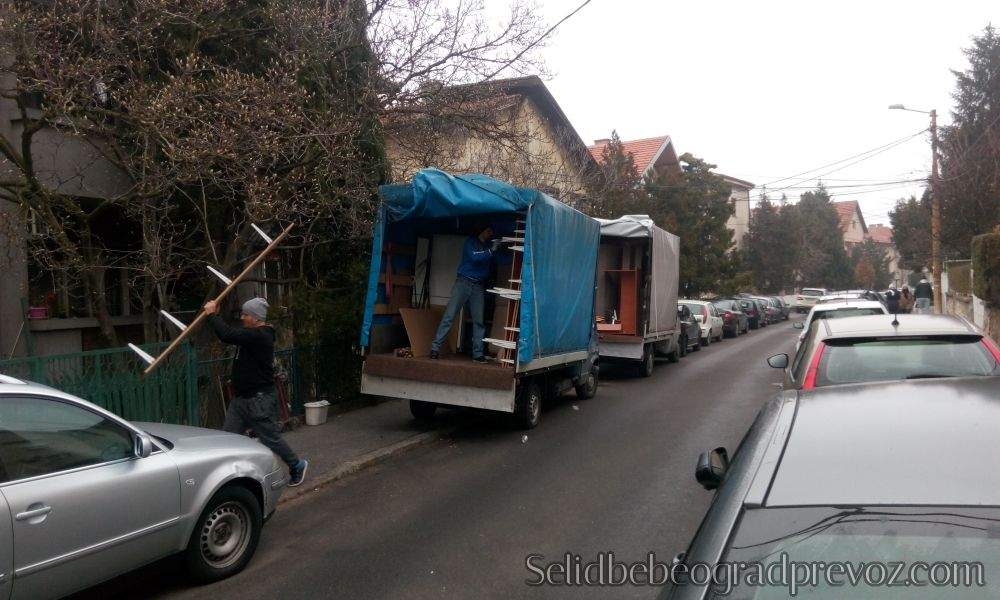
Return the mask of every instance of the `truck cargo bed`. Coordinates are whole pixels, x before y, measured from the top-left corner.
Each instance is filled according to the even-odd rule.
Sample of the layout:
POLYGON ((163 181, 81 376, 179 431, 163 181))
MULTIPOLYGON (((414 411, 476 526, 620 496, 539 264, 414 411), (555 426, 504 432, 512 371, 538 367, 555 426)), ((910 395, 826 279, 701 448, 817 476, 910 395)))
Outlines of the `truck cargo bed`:
POLYGON ((404 358, 389 354, 373 354, 366 358, 362 373, 361 389, 363 393, 388 397, 437 403, 443 405, 464 406, 513 413, 516 382, 514 370, 495 363, 476 363, 466 356, 458 355, 445 355, 435 361, 426 357, 416 358, 404 358))

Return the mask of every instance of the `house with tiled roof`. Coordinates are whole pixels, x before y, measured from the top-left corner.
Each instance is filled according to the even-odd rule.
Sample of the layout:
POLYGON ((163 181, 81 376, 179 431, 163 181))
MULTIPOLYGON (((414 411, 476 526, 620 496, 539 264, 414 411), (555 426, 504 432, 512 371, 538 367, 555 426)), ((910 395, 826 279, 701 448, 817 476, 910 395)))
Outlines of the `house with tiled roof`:
MULTIPOLYGON (((680 165, 677 154, 670 136, 661 136, 628 141, 622 141, 623 152, 631 155, 641 177, 650 177, 669 172, 680 172, 680 165)), ((607 138, 595 140, 594 144, 588 147, 589 152, 596 162, 601 163, 604 150, 611 140, 607 138)))
POLYGON ((846 200, 832 203, 838 214, 840 228, 843 238, 844 247, 849 253, 853 246, 863 242, 866 238, 868 234, 868 228, 866 224, 857 201, 853 200, 846 200))
MULTIPOLYGON (((669 135, 626 141, 622 141, 623 151, 631 155, 640 175, 644 177, 651 177, 670 172, 680 173, 681 167, 679 158, 669 135)), ((734 213, 727 223, 727 227, 733 232, 734 247, 740 248, 749 227, 750 213, 750 203, 749 192, 755 187, 753 183, 729 176, 719 173, 732 187, 730 199, 734 206, 734 213)), ((590 153, 599 164, 602 160, 604 151, 611 139, 596 139, 594 144, 588 147, 590 153)))
POLYGON ((899 264, 900 258, 900 254, 894 243, 892 227, 880 224, 873 224, 868 227, 868 238, 881 246, 884 250, 889 261, 888 268, 893 277, 894 282, 899 288, 907 281, 909 270, 901 269, 899 264))

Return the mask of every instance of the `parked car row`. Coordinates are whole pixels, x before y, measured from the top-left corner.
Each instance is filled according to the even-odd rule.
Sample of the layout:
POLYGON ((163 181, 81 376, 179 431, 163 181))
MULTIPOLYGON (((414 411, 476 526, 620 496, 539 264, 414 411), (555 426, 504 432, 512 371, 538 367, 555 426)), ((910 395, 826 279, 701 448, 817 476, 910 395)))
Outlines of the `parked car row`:
MULTIPOLYGON (((695 467, 696 480, 716 496, 687 550, 677 555, 676 564, 763 563, 764 569, 780 560, 894 564, 904 560, 911 565, 934 565, 942 561, 973 560, 989 547, 1000 501, 1000 479, 968 457, 988 457, 1000 452, 1000 442, 986 424, 1000 417, 1000 346, 963 318, 944 315, 888 315, 878 302, 860 298, 814 305, 795 355, 777 354, 767 359, 769 366, 784 370, 783 391, 765 403, 731 459, 724 447, 701 454, 695 467)), ((665 589, 661 597, 675 599, 716 597, 710 588, 690 581, 665 589)), ((824 597, 843 597, 843 581, 820 577, 808 593, 824 597)), ((1000 590, 995 573, 984 573, 976 597, 998 597, 1000 590)), ((759 597, 760 591, 741 579, 731 582, 730 597, 759 597)), ((871 597, 882 591, 864 580, 850 597, 871 597)), ((939 597, 942 588, 920 596, 939 597)), ((931 585, 924 573, 922 585, 931 585)))
POLYGON ((678 301, 678 318, 681 324, 681 356, 729 337, 737 337, 758 328, 789 319, 790 307, 777 297, 754 296, 745 293, 732 297, 721 297, 708 300, 683 299, 678 301))

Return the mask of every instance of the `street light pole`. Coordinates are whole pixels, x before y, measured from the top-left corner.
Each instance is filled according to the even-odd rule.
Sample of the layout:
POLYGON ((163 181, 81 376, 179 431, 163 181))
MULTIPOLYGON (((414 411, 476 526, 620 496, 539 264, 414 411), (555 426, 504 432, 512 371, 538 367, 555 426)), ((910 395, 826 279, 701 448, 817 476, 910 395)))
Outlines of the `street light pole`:
POLYGON ((932 169, 929 184, 932 204, 931 225, 931 249, 934 313, 941 314, 943 310, 943 300, 941 289, 942 267, 940 243, 941 239, 940 202, 938 192, 938 158, 937 115, 936 110, 924 111, 907 108, 901 104, 889 105, 889 109, 902 110, 926 114, 930 115, 930 126, 932 157, 932 169))
POLYGON ((943 310, 942 282, 941 239, 940 202, 937 186, 938 188, 937 119, 936 110, 930 110, 930 116, 931 122, 930 127, 932 151, 932 170, 930 180, 930 186, 932 205, 931 223, 932 251, 932 265, 934 310, 935 314, 941 314, 943 310))

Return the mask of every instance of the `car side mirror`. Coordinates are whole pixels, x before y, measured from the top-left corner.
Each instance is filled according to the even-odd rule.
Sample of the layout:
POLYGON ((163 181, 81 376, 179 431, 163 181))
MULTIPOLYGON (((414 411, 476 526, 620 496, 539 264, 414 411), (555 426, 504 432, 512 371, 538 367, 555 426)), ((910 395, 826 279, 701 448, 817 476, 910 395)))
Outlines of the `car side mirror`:
POLYGON ((773 368, 780 369, 784 369, 788 367, 789 358, 787 354, 781 353, 769 357, 767 360, 768 365, 773 368))
POLYGON ((797 321, 793 324, 793 328, 798 329, 804 329, 804 323, 801 321, 797 321))
POLYGON ((135 449, 134 447, 135 456, 139 458, 146 458, 152 454, 153 450, 153 443, 150 437, 145 434, 137 434, 135 437, 135 449))
POLYGON ((720 486, 729 466, 729 460, 727 451, 723 446, 710 451, 702 453, 699 457, 696 469, 695 477, 699 484, 707 490, 714 490, 720 486))

